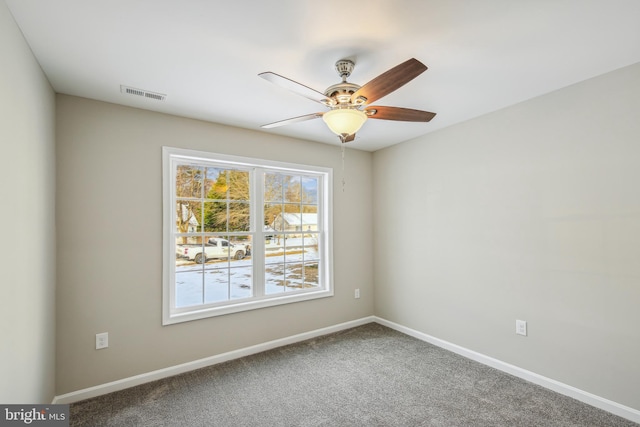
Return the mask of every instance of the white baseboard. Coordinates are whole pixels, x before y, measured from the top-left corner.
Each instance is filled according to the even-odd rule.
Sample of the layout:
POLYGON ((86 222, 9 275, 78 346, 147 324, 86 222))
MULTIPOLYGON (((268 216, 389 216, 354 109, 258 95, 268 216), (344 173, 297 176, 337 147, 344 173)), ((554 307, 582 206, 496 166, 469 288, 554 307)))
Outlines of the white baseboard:
POLYGON ((332 333, 374 322, 374 316, 367 317, 312 331, 240 349, 194 361, 142 374, 57 396, 53 400, 52 404, 67 404, 95 397, 172 376, 246 356, 283 346, 299 342, 332 333))
POLYGON ((571 386, 535 373, 454 344, 381 318, 374 316, 375 322, 413 337, 453 352, 483 364, 507 373, 577 400, 640 424, 640 411, 576 388, 571 386))
POLYGON ((598 408, 640 424, 640 411, 576 388, 463 347, 412 329, 376 316, 367 317, 264 343, 158 370, 57 396, 53 400, 53 404, 67 404, 95 397, 209 366, 313 338, 370 323, 375 322, 413 337, 432 344, 499 370, 598 408))

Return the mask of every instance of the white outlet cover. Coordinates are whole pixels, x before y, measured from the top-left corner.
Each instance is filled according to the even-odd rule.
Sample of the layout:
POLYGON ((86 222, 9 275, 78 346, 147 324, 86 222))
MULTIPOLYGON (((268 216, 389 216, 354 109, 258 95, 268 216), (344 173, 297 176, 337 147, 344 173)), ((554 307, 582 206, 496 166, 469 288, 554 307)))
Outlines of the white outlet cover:
POLYGON ((522 320, 516 320, 516 334, 527 336, 527 322, 522 320))
POLYGON ((96 334, 96 349, 103 349, 108 347, 108 333, 107 332, 103 333, 96 334))

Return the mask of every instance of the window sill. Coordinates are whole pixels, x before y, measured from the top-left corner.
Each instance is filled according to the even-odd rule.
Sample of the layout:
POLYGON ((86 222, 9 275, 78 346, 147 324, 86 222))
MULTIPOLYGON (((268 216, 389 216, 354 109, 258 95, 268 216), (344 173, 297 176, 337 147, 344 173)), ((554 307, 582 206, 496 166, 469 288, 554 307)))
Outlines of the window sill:
POLYGON ((231 304, 226 303, 224 306, 217 306, 172 313, 163 313, 163 326, 196 320, 263 308, 316 299, 329 297, 333 296, 333 290, 327 290, 323 290, 285 295, 276 297, 271 296, 261 299, 254 299, 231 304))

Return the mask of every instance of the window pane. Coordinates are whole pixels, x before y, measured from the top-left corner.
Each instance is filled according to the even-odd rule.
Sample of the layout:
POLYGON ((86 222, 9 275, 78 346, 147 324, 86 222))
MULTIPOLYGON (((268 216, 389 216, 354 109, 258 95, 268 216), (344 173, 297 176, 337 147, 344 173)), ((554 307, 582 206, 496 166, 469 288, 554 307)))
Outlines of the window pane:
POLYGON ((247 264, 246 266, 241 266, 230 269, 231 297, 231 299, 236 299, 247 298, 253 296, 252 289, 252 274, 251 264, 247 264))
POLYGON ((274 234, 271 239, 265 241, 265 263, 276 263, 283 262, 285 240, 285 236, 281 234, 274 234))
POLYGON ((271 228, 277 231, 284 231, 285 227, 285 220, 283 217, 283 211, 284 205, 268 205, 265 209, 265 215, 272 216, 271 224, 271 228))
POLYGON ((276 264, 267 264, 265 267, 265 292, 267 295, 281 293, 285 291, 284 271, 285 271, 283 262, 276 264))
POLYGON ((294 290, 303 288, 303 263, 292 263, 290 264, 286 264, 285 275, 286 286, 286 290, 294 290))
POLYGON ((302 261, 304 254, 303 239, 297 236, 287 235, 285 240, 284 257, 285 262, 289 263, 302 261))
POLYGON ((202 251, 201 237, 190 237, 184 236, 176 238, 175 250, 176 258, 176 268, 180 267, 183 269, 181 270, 198 268, 194 259, 197 253, 202 251))
POLYGON ((219 269, 207 270, 204 275, 205 303, 212 303, 225 301, 229 300, 229 269, 226 268, 219 269))
POLYGON ((304 260, 307 261, 313 260, 316 261, 320 259, 318 248, 318 237, 317 233, 310 233, 305 235, 303 239, 304 251, 304 260))
POLYGON ((235 202, 229 203, 228 219, 229 227, 229 231, 250 231, 250 207, 249 203, 235 202))
POLYGON ((284 206, 285 208, 285 213, 282 214, 283 224, 283 230, 281 231, 300 232, 302 229, 302 218, 300 212, 300 205, 294 205, 288 204, 284 206))
POLYGON ((275 234, 272 240, 265 242, 265 262, 266 290, 267 294, 279 293, 304 289, 318 285, 316 260, 309 263, 304 260, 318 259, 317 244, 317 239, 310 237, 302 237, 289 234, 275 234), (305 241, 313 246, 306 248, 305 241), (307 271, 307 266, 310 266, 311 270, 307 271))
POLYGON ((178 165, 176 169, 175 185, 176 191, 176 197, 184 197, 201 198, 202 196, 203 169, 197 166, 187 165, 178 165))
POLYGON ((318 216, 316 212, 306 212, 302 214, 302 228, 303 232, 308 233, 318 231, 318 216))
POLYGON ((281 174, 277 173, 266 173, 265 176, 264 201, 269 202, 281 202, 283 199, 283 179, 281 174))
POLYGON ((303 274, 304 280, 304 288, 315 288, 319 287, 318 262, 312 262, 310 263, 304 263, 304 270, 303 274))
POLYGON ((265 226, 265 230, 274 229, 274 222, 277 218, 278 214, 282 212, 282 204, 264 204, 264 218, 265 226))
POLYGON ((249 201, 250 197, 249 182, 249 173, 245 171, 232 170, 228 172, 229 199, 236 200, 240 200, 249 201))
POLYGON ((314 177, 302 177, 302 197, 301 202, 307 204, 318 204, 318 178, 314 177))
POLYGON ((228 185, 227 178, 227 173, 225 169, 210 167, 206 167, 206 185, 204 197, 211 199, 219 199, 226 200, 227 198, 228 185))
POLYGON ((175 281, 175 293, 176 307, 180 308, 188 306, 198 305, 202 304, 204 299, 203 282, 203 272, 201 269, 198 271, 182 271, 177 266, 176 270, 175 281))
POLYGON ((181 233, 188 233, 200 231, 200 225, 202 220, 201 211, 202 211, 201 207, 202 205, 200 201, 196 201, 178 200, 176 203, 176 232, 181 233))
POLYGON ((301 202, 301 176, 284 175, 285 191, 285 202, 301 202))
POLYGON ((204 232, 227 232, 227 223, 228 215, 226 202, 204 202, 204 232))

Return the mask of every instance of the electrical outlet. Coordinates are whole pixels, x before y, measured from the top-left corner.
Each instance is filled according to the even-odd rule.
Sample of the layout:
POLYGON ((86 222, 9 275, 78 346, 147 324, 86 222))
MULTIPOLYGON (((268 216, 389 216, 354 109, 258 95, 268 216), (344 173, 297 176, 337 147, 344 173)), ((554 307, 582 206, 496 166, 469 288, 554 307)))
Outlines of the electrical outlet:
POLYGON ((360 297, 360 292, 359 288, 357 289, 355 289, 355 291, 354 298, 359 299, 360 297))
POLYGON ((96 350, 101 349, 107 348, 108 346, 108 333, 106 332, 102 333, 96 334, 96 350))
POLYGON ((522 320, 516 320, 516 334, 527 336, 527 322, 522 320))

